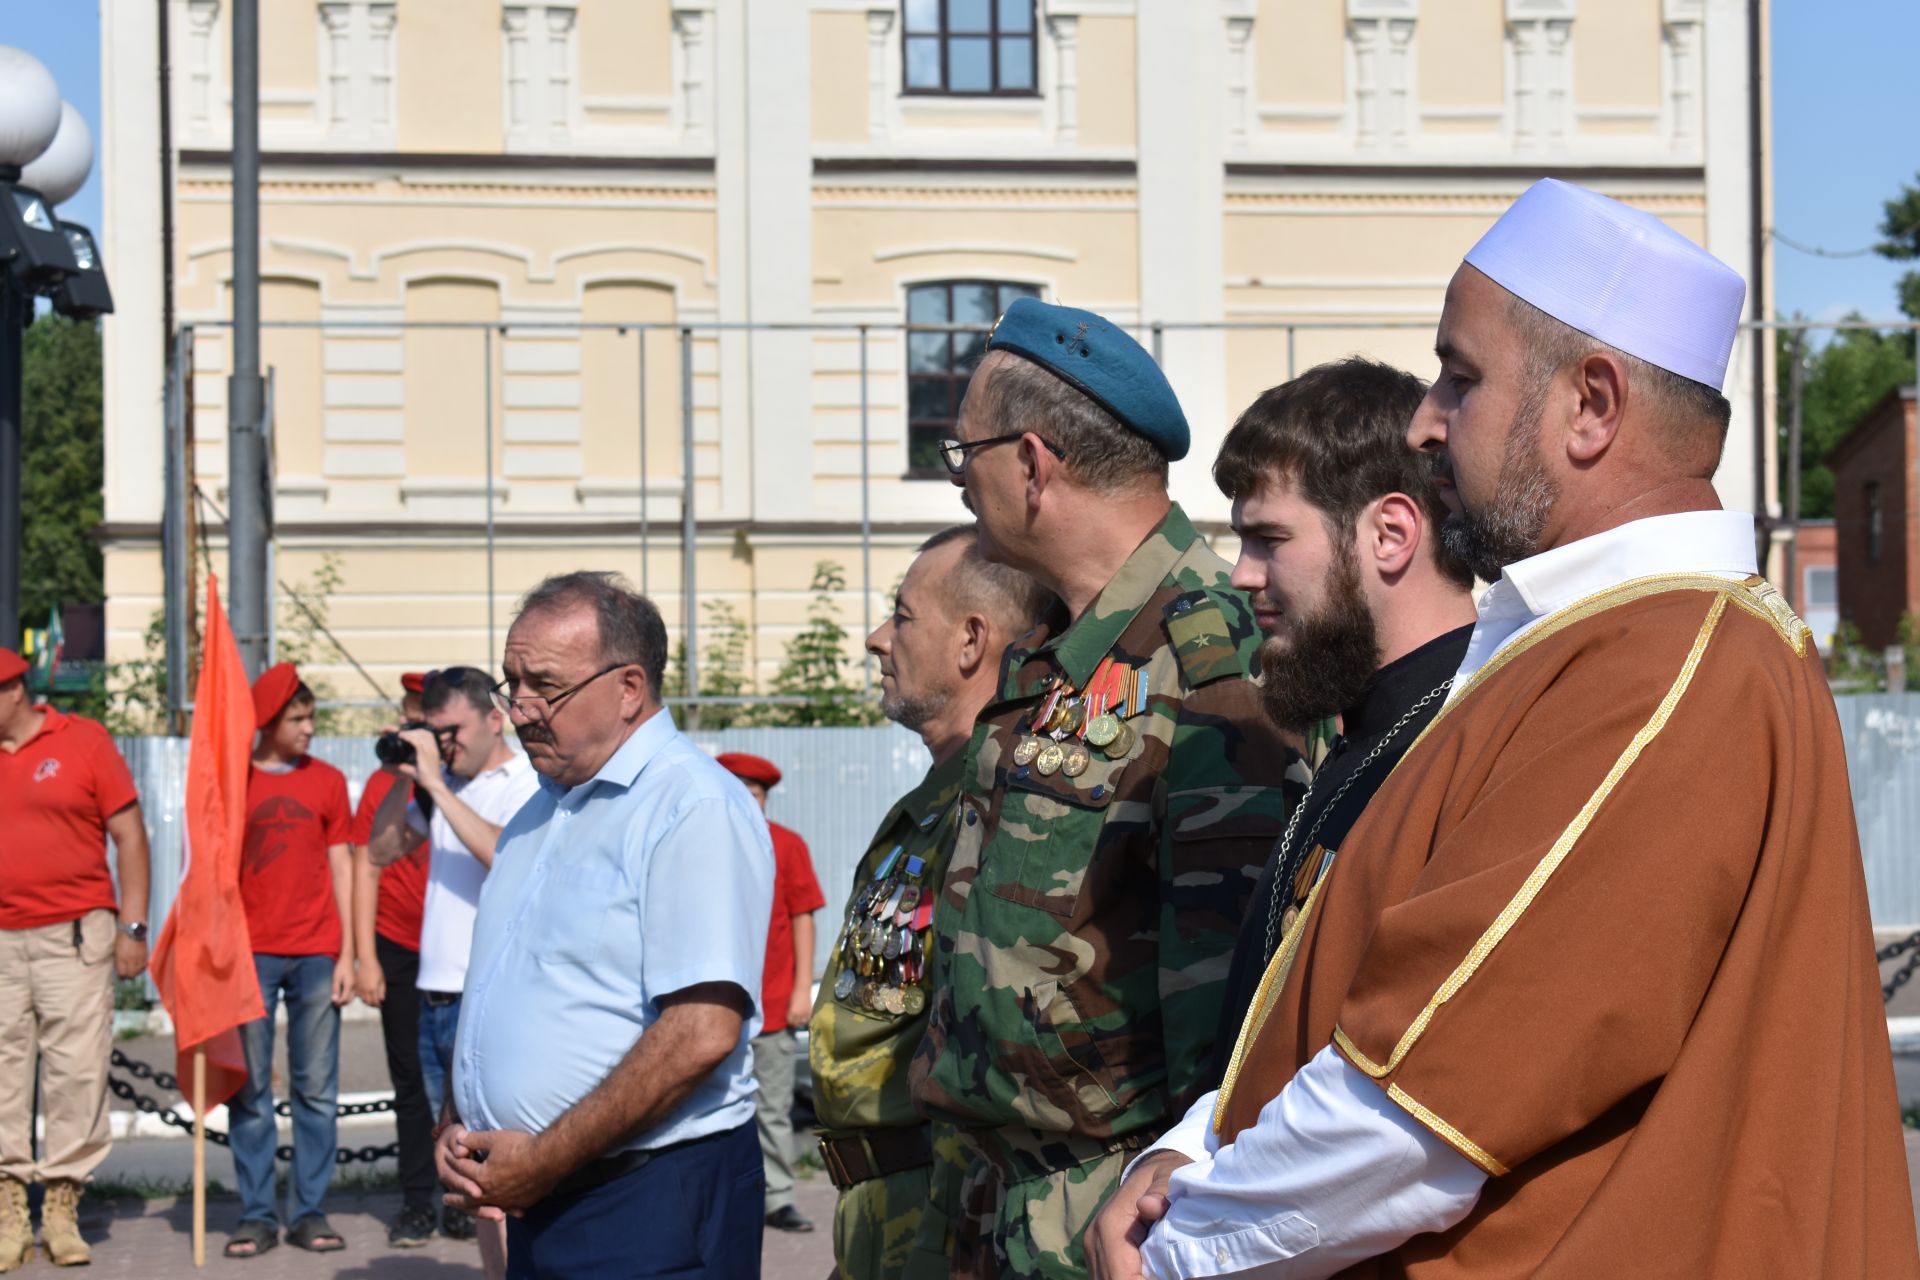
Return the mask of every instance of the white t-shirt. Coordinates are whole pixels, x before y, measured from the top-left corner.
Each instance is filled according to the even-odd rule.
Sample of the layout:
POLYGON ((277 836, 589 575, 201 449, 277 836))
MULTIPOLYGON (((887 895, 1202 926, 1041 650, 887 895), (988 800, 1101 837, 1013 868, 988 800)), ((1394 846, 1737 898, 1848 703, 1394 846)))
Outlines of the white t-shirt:
MULTIPOLYGON (((409 803, 408 822, 416 831, 426 827, 430 845, 430 866, 424 902, 417 987, 421 990, 449 994, 463 991, 477 903, 488 868, 472 855, 442 811, 436 807, 430 824, 424 823, 417 804, 409 803)), ((450 789, 483 820, 502 827, 537 790, 538 776, 525 755, 515 750, 507 762, 467 780, 449 769, 443 775, 450 789)))

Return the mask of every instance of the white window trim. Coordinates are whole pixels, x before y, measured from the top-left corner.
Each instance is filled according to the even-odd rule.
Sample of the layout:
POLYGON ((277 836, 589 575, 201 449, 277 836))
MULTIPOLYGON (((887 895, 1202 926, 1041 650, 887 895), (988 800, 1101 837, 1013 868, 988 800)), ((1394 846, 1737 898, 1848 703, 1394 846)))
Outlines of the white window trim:
POLYGON ((1344 132, 1349 143, 1359 150, 1406 150, 1419 140, 1420 106, 1418 83, 1418 0, 1347 0, 1345 31, 1346 106, 1344 132), (1364 39, 1378 42, 1366 52, 1377 59, 1378 82, 1368 87, 1374 98, 1370 103, 1362 100, 1361 71, 1364 39), (1372 129, 1364 126, 1370 104, 1377 123, 1372 129))
POLYGON ((1578 150, 1574 49, 1576 0, 1506 0, 1504 50, 1506 137, 1512 150, 1524 153, 1547 151, 1563 154, 1578 150), (1540 56, 1560 63, 1565 73, 1546 87, 1546 101, 1537 104, 1538 130, 1523 132, 1523 106, 1520 82, 1522 40, 1541 43, 1540 56))
POLYGON ((391 149, 395 146, 397 117, 397 6, 393 0, 324 0, 316 7, 319 26, 318 68, 312 131, 325 145, 354 149, 391 149), (375 53, 384 51, 383 85, 376 74, 375 53), (336 46, 346 45, 344 71, 336 61, 336 46), (346 110, 342 111, 339 96, 344 88, 346 110))

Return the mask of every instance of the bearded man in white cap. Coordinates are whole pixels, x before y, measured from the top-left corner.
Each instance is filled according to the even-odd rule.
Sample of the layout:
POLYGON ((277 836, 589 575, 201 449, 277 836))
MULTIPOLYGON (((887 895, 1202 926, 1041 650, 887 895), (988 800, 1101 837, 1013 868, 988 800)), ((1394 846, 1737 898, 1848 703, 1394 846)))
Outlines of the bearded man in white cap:
POLYGON ((1223 1083, 1136 1163, 1087 1238, 1096 1276, 1903 1276, 1920 1275, 1898 1114, 1841 734, 1810 632, 1756 573, 1752 517, 1719 510, 1711 483, 1730 414, 1721 387, 1745 295, 1738 275, 1648 214, 1549 180, 1531 188, 1472 250, 1450 284, 1436 342, 1442 368, 1409 433, 1450 483, 1446 544, 1492 582, 1446 705, 1334 853, 1324 853, 1297 884, 1299 913, 1270 964, 1223 1083))

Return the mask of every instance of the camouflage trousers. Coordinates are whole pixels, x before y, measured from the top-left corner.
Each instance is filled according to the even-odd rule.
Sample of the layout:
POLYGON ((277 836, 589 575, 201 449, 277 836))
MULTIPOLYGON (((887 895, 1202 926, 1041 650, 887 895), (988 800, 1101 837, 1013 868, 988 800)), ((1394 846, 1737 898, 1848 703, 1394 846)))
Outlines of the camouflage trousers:
POLYGON ((953 1239, 951 1275, 976 1280, 1005 1277, 1011 1280, 1084 1280, 1088 1273, 1082 1236, 1120 1182, 1125 1169, 1143 1142, 1094 1146, 1083 1161, 1058 1168, 1058 1158, 1039 1164, 993 1140, 993 1131, 969 1131, 977 1152, 960 1187, 960 1212, 953 1239))
POLYGON ((933 1164, 863 1181, 841 1192, 836 1205, 833 1226, 834 1257, 839 1274, 845 1280, 942 1280, 950 1274, 954 1221, 967 1153, 951 1130, 936 1126, 933 1164))

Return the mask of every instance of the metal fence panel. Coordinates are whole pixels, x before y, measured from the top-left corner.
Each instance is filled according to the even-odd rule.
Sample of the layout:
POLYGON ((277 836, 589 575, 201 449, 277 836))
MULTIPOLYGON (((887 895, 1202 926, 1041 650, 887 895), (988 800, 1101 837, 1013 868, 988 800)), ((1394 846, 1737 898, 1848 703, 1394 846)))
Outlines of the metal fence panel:
MULTIPOLYGON (((816 972, 833 940, 833 922, 846 900, 854 869, 875 828, 893 802, 921 780, 931 760, 917 735, 894 726, 871 728, 749 728, 692 732, 693 741, 713 753, 741 750, 775 761, 785 777, 769 796, 769 818, 802 834, 812 852, 815 870, 828 903, 816 932, 816 972)), ((151 920, 163 921, 178 890, 182 867, 183 810, 189 742, 181 738, 131 737, 118 739, 141 796, 152 849, 151 920)), ((309 753, 346 773, 351 801, 357 805, 365 781, 377 766, 370 738, 315 737, 309 753)))
POLYGON ((1847 751, 1853 801, 1861 839, 1871 913, 1876 929, 1920 929, 1920 694, 1908 693, 1841 696, 1836 701, 1847 751))
MULTIPOLYGON (((858 860, 886 809, 921 779, 931 760, 916 735, 894 726, 870 728, 747 728, 692 732, 691 738, 710 752, 743 751, 769 758, 783 771, 784 781, 769 795, 769 818, 798 831, 809 845, 827 904, 816 934, 816 967, 824 960, 858 860)), ((1920 694, 1845 695, 1835 699, 1846 744, 1873 921, 1880 929, 1920 928, 1920 694)), ((140 789, 153 848, 152 920, 162 921, 178 889, 188 740, 181 738, 123 738, 118 741, 140 789)), ((354 802, 376 764, 370 739, 320 737, 313 741, 311 753, 343 770, 354 802)))

